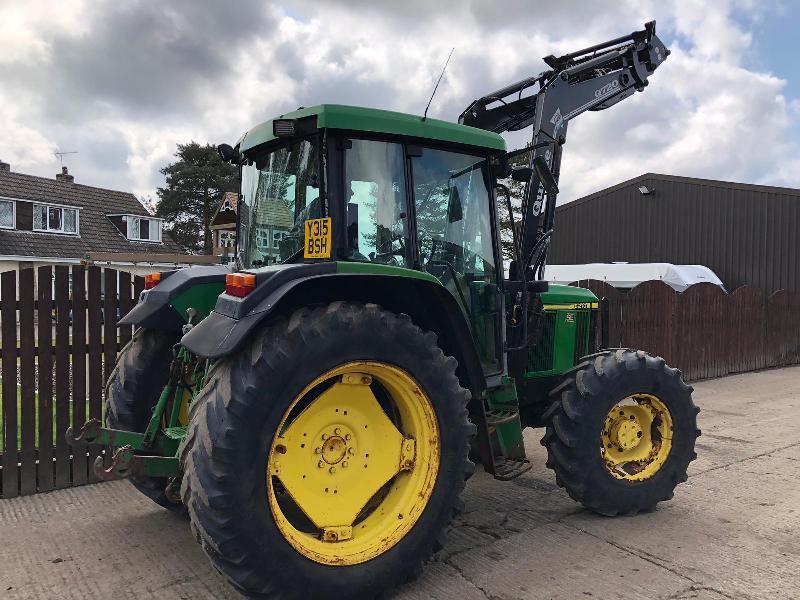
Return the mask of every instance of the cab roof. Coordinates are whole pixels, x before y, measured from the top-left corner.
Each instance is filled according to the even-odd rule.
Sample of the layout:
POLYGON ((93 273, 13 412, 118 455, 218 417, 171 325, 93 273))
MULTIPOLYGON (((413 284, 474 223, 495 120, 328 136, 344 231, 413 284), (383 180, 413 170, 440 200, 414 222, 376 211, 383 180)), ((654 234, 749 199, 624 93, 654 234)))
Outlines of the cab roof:
POLYGON ((306 108, 301 108, 266 121, 250 129, 239 141, 242 152, 277 139, 273 132, 273 121, 277 119, 297 119, 316 116, 317 127, 335 129, 399 135, 447 142, 497 151, 506 151, 505 141, 500 135, 473 127, 431 118, 423 120, 420 116, 378 109, 332 104, 324 104, 306 108))

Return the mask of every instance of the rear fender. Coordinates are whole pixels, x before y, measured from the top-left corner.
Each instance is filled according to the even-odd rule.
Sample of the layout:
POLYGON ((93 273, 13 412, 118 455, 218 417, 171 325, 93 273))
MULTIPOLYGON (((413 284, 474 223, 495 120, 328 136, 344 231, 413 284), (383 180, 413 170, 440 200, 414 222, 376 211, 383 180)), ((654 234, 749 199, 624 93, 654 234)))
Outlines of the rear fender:
POLYGON ((353 301, 378 304, 389 311, 408 314, 419 327, 437 333, 439 344, 443 351, 458 361, 457 374, 463 386, 471 391, 474 397, 480 397, 486 387, 481 364, 466 319, 453 295, 432 276, 417 272, 418 276, 369 273, 338 273, 334 263, 318 263, 313 265, 296 265, 259 283, 257 289, 246 298, 240 299, 223 294, 219 297, 214 312, 183 336, 181 343, 194 354, 206 358, 217 359, 238 351, 267 319, 278 314, 286 314, 301 306, 341 301, 353 301))
POLYGON ((220 292, 224 289, 225 275, 231 272, 231 268, 226 265, 213 266, 196 266, 173 271, 151 290, 143 291, 136 306, 119 321, 118 325, 133 325, 153 329, 179 331, 187 321, 186 308, 194 307, 201 319, 209 311, 220 292))

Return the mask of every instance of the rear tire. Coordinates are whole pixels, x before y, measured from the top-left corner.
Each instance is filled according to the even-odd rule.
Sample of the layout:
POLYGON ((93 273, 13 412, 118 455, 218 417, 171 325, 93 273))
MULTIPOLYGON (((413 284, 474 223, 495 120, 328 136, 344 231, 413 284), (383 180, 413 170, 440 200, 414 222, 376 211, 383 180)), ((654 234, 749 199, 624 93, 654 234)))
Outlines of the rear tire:
MULTIPOLYGON (((139 328, 134 334, 132 339, 119 353, 115 367, 110 376, 105 390, 106 404, 106 424, 109 428, 127 431, 144 432, 149 422, 154 407, 169 377, 169 370, 173 357, 172 348, 179 338, 172 332, 139 328)), ((168 482, 166 478, 146 477, 130 477, 129 481, 139 491, 161 506, 176 513, 185 513, 184 505, 172 501, 167 497, 165 490, 168 482)))
MULTIPOLYGON (((188 509, 194 534, 214 564, 239 591, 251 597, 286 598, 367 598, 419 576, 424 561, 442 546, 445 528, 461 508, 460 494, 474 466, 467 458, 469 443, 476 429, 467 419, 467 394, 455 376, 456 360, 443 354, 433 333, 420 330, 406 315, 390 313, 374 305, 337 302, 322 307, 302 308, 262 329, 245 349, 216 366, 191 408, 189 430, 181 451, 183 500, 188 509), (275 476, 270 470, 276 445, 283 456, 295 457, 295 445, 281 445, 292 427, 285 420, 308 389, 315 390, 324 384, 307 387, 325 374, 361 361, 388 365, 412 375, 434 410, 439 433, 438 469, 426 502, 413 525, 398 541, 361 562, 338 562, 336 544, 331 561, 314 560, 285 535, 285 521, 273 511, 271 500, 275 476)), ((361 468, 364 454, 360 448, 353 455, 348 473, 361 468)), ((315 457, 306 474, 313 479, 317 466, 315 457)), ((312 440, 314 432, 305 428, 301 441, 312 440)), ((391 490, 402 482, 392 478, 391 490)), ((362 443, 356 431, 352 443, 362 443)), ((353 542, 359 532, 353 527, 353 542)))
MULTIPOLYGON (((541 442, 548 450, 547 466, 555 471, 557 485, 565 489, 572 498, 594 512, 609 516, 652 510, 658 502, 672 499, 676 485, 687 480, 687 467, 697 457, 693 447, 700 432, 696 425, 696 416, 699 412, 691 398, 692 388, 684 383, 678 370, 667 366, 663 358, 651 356, 643 351, 620 349, 600 353, 576 367, 565 375, 563 382, 551 392, 553 403, 544 416, 546 432, 541 442), (665 442, 668 451, 659 456, 656 450, 649 462, 633 463, 632 473, 609 468, 609 451, 600 447, 608 441, 610 426, 622 402, 633 397, 644 398, 645 405, 651 401, 666 409, 671 426, 662 424, 657 418, 650 426, 654 431, 660 424, 665 431, 672 431, 670 440, 651 445, 656 449, 665 442)), ((620 437, 636 449, 636 434, 649 440, 650 431, 629 430, 620 437), (633 436, 625 440, 632 431, 633 436)), ((621 446, 608 445, 616 456, 623 454, 621 446)), ((627 415, 622 418, 621 424, 627 427, 627 415)))

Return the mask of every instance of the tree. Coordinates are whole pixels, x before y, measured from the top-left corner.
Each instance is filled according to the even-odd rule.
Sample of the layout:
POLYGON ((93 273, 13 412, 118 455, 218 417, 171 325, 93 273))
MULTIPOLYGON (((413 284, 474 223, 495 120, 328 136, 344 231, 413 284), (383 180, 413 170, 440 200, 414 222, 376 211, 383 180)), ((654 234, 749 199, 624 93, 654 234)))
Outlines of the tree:
POLYGON ((158 189, 158 198, 155 215, 165 219, 173 237, 179 244, 191 250, 202 250, 206 254, 212 254, 211 219, 225 192, 235 190, 237 186, 237 170, 235 166, 224 162, 220 159, 214 146, 209 144, 203 145, 193 141, 186 144, 177 144, 176 160, 159 171, 166 177, 166 186, 158 189))

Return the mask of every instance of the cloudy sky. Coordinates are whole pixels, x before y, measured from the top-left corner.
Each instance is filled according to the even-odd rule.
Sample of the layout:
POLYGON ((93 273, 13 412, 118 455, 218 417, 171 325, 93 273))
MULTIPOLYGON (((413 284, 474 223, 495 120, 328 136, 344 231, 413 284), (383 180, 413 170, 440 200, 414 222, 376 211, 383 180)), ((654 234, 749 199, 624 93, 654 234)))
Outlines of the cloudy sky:
MULTIPOLYGON (((169 162, 179 141, 234 142, 247 128, 278 113, 323 102, 354 104, 420 113, 451 47, 456 50, 429 115, 454 120, 471 100, 515 80, 545 70, 541 56, 566 53, 637 29, 652 18, 673 55, 658 69, 646 91, 606 111, 581 115, 571 124, 563 161, 561 203, 648 171, 800 188, 800 70, 797 66, 800 2, 747 0, 575 0, 543 1, 431 0, 292 0, 287 2, 186 0, 135 1, 0 0, 0 157, 16 171, 51 177, 60 169, 55 150, 79 152, 64 159, 78 182, 134 192, 139 197, 153 197, 163 179, 158 170, 169 162)), ((523 144, 526 137, 509 137, 511 147, 523 144)))

